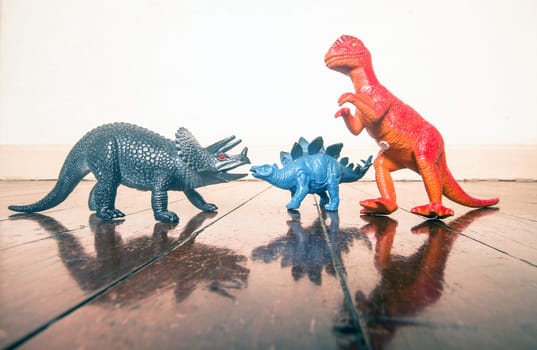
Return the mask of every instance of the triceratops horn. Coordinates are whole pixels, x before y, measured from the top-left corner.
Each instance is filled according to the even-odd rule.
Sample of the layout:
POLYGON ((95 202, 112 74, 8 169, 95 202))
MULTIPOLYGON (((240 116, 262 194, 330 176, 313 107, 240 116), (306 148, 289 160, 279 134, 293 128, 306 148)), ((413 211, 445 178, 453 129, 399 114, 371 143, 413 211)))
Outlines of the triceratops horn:
POLYGON ((241 152, 242 157, 243 156, 247 156, 248 148, 246 147, 245 146, 241 152))
MULTIPOLYGON (((223 148, 231 141, 235 139, 235 136, 231 136, 226 138, 225 138, 210 145, 205 148, 208 152, 214 154, 222 151, 223 148)), ((234 143, 234 146, 242 141, 238 140, 240 141, 238 143, 234 143)), ((227 150, 229 149, 231 148, 227 148, 227 150)))
POLYGON ((230 142, 224 146, 218 151, 221 152, 226 152, 231 149, 238 145, 238 144, 242 142, 242 140, 240 139, 238 139, 231 142, 230 142))

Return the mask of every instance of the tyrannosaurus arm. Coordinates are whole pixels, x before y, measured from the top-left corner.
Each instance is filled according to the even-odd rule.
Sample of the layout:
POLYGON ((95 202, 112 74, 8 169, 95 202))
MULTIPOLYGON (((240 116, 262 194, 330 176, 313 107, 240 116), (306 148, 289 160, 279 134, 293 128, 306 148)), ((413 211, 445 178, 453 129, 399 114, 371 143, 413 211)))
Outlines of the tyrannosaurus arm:
POLYGON ((347 127, 352 134, 356 136, 360 134, 364 127, 362 120, 363 116, 361 112, 357 109, 353 116, 349 108, 344 107, 339 110, 335 113, 335 118, 342 117, 347 127))
MULTIPOLYGON (((371 124, 380 120, 385 116, 391 105, 391 99, 386 97, 384 91, 377 91, 377 94, 383 96, 383 98, 376 98, 367 94, 351 93, 345 93, 339 98, 338 103, 341 106, 346 103, 352 103, 357 109, 355 116, 361 117, 363 118, 359 118, 362 124, 371 124)), ((344 112, 344 108, 338 112, 344 112)))

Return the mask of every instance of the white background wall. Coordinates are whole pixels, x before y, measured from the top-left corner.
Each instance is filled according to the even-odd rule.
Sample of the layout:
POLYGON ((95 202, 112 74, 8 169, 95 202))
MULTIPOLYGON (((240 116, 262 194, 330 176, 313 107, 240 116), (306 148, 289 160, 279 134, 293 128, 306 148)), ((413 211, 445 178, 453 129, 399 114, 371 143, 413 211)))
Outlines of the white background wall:
POLYGON ((126 121, 140 124, 171 138, 177 126, 187 126, 204 144, 229 134, 237 134, 248 146, 275 145, 287 148, 299 136, 313 137, 322 134, 328 142, 343 141, 347 147, 374 146, 367 133, 353 138, 340 120, 333 119, 339 95, 353 88, 348 78, 324 67, 323 56, 332 43, 341 33, 360 37, 372 53, 377 76, 392 92, 416 109, 442 132, 447 144, 537 144, 537 0, 463 0, 441 1, 284 0, 256 1, 163 0, 159 1, 125 0, 2 0, 1 5, 0 49, 0 144, 72 144, 91 128, 107 122, 126 121))

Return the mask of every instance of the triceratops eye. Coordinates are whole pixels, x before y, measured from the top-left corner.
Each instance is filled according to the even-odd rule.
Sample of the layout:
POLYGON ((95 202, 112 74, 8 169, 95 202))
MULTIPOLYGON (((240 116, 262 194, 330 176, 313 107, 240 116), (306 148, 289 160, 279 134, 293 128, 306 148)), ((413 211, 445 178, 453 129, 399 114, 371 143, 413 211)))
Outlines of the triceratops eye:
POLYGON ((227 155, 223 153, 219 153, 217 156, 217 160, 222 161, 224 161, 228 159, 227 155))

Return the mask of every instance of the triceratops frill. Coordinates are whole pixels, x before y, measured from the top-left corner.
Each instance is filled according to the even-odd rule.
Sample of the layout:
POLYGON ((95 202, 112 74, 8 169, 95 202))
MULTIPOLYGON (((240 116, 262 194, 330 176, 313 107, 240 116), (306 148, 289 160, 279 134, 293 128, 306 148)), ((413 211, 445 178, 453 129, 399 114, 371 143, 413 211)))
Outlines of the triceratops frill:
POLYGON ((345 157, 338 161, 343 144, 339 143, 324 147, 323 137, 316 137, 311 143, 302 137, 293 146, 291 152, 280 152, 280 158, 283 168, 278 168, 277 164, 268 164, 251 167, 250 171, 254 177, 264 180, 277 187, 291 191, 292 198, 286 206, 287 209, 297 209, 307 194, 318 194, 320 198, 320 206, 329 211, 337 211, 339 204, 339 184, 341 183, 357 181, 363 177, 371 165, 372 155, 366 160, 362 160, 362 165, 349 164, 349 159, 345 157))

